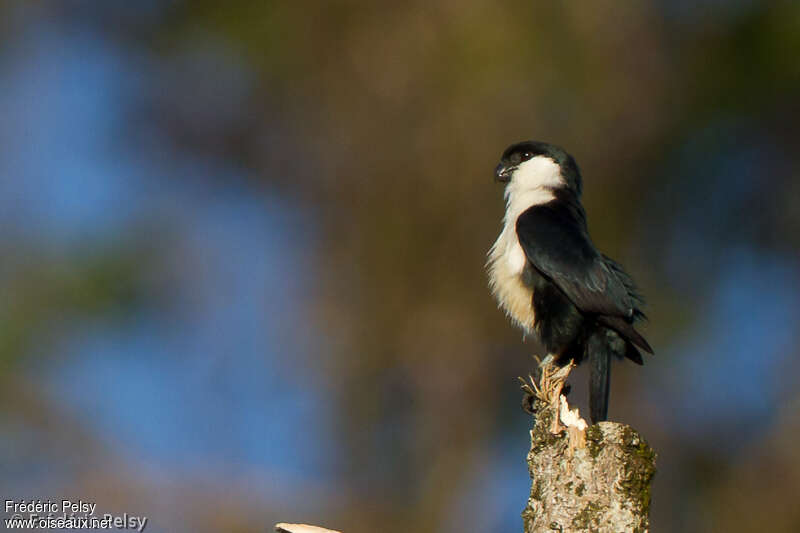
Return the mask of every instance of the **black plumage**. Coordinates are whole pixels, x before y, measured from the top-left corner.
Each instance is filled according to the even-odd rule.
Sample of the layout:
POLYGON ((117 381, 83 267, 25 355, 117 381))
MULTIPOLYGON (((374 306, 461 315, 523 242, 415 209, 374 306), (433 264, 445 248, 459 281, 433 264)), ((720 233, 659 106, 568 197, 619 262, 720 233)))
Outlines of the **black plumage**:
MULTIPOLYGON (((522 285, 532 292, 533 322, 531 329, 549 353, 562 365, 573 359, 577 364, 587 357, 590 362, 590 408, 592 421, 606 420, 611 357, 626 358, 642 365, 641 349, 652 354, 651 346, 634 328, 634 322, 645 317, 642 311, 643 301, 631 278, 619 264, 598 251, 589 237, 585 212, 580 202, 581 178, 578 168, 571 156, 559 148, 545 143, 527 142, 512 146, 503 156, 497 171, 498 180, 512 182, 514 174, 526 161, 542 156, 555 163, 559 175, 542 177, 543 191, 538 190, 537 176, 529 171, 525 178, 529 183, 516 184, 507 194, 509 213, 517 200, 513 196, 534 198, 536 203, 522 210, 513 223, 519 245, 524 253, 525 263, 519 275, 522 285)), ((546 161, 541 168, 549 168, 546 161)))

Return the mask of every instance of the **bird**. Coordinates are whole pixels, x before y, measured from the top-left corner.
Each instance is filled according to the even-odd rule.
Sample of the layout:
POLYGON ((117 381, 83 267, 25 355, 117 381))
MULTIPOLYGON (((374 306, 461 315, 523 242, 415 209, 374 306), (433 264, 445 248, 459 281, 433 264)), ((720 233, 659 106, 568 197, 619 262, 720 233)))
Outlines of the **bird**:
POLYGON ((590 414, 593 424, 607 419, 612 358, 626 358, 640 365, 644 363, 640 350, 653 354, 651 346, 633 325, 646 318, 643 311, 644 301, 633 280, 620 264, 598 250, 590 238, 585 211, 581 203, 582 177, 575 159, 559 146, 540 141, 524 141, 513 144, 504 151, 494 174, 495 180, 504 184, 505 211, 501 233, 488 252, 487 268, 490 290, 502 310, 524 334, 536 337, 548 354, 541 363, 563 366, 574 360, 576 365, 587 359, 590 365, 590 414))

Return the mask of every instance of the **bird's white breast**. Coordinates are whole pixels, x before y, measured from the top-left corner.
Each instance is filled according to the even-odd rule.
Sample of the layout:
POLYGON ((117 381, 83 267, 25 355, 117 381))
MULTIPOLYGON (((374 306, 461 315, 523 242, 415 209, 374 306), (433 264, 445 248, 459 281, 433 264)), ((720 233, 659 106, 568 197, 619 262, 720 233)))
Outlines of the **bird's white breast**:
POLYGON ((488 264, 490 290, 507 316, 527 333, 533 329, 534 315, 532 304, 533 291, 522 282, 521 275, 527 261, 523 250, 518 241, 514 225, 507 224, 490 250, 488 264))
POLYGON ((525 266, 527 260, 524 252, 518 241, 517 243, 512 244, 510 249, 506 255, 509 270, 512 274, 519 275, 521 274, 525 266))

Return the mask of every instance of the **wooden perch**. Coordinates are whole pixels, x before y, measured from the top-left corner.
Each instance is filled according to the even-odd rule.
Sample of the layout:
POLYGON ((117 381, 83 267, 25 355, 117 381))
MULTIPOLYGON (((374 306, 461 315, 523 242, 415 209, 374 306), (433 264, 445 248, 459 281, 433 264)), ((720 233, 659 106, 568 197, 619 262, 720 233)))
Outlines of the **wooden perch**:
POLYGON ((531 492, 523 516, 525 533, 557 531, 564 533, 591 532, 647 532, 649 527, 650 484, 655 471, 655 453, 635 430, 621 423, 605 422, 590 426, 580 417, 577 409, 571 410, 562 391, 566 379, 574 364, 558 369, 547 364, 542 370, 538 383, 531 377, 529 383, 523 381, 523 389, 531 396, 534 413, 534 426, 531 432, 531 446, 527 460, 532 483, 531 492))
POLYGON ((322 527, 303 524, 298 524, 278 523, 275 527, 276 533, 341 533, 337 531, 327 529, 322 527))

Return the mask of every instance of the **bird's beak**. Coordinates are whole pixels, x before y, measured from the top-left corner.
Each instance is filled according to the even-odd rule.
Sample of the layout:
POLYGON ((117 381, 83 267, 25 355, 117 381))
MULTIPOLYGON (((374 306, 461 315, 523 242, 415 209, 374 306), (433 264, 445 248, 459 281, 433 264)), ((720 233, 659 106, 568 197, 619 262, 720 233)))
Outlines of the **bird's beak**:
POLYGON ((503 183, 508 183, 511 179, 511 177, 516 167, 506 167, 501 163, 496 167, 495 174, 495 181, 503 183))

